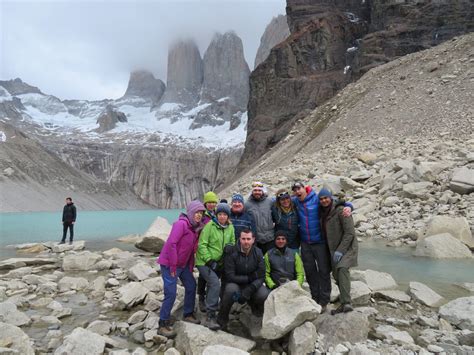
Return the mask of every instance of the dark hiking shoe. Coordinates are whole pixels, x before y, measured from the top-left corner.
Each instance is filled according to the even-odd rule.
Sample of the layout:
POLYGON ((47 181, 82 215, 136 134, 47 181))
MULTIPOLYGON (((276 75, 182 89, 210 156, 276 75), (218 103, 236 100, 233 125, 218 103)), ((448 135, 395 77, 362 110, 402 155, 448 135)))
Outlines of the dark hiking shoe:
POLYGON ((321 312, 320 312, 321 314, 326 313, 327 309, 327 304, 323 305, 321 305, 321 312))
POLYGON ((205 297, 200 295, 199 298, 199 305, 198 305, 200 312, 205 313, 206 313, 207 307, 206 309, 205 297))
POLYGON ((61 244, 65 244, 65 241, 62 240, 58 243, 61 244))
POLYGON ((73 243, 73 241, 69 241, 69 245, 72 245, 73 243))
POLYGON ((339 305, 336 309, 332 310, 331 311, 331 315, 335 315, 341 313, 345 312, 344 311, 344 305, 343 304, 339 305))
POLYGON ((195 324, 200 324, 200 322, 195 316, 192 312, 191 314, 184 316, 183 321, 195 324))
POLYGON ((207 317, 203 325, 210 329, 214 331, 216 331, 220 329, 220 325, 217 322, 215 314, 211 313, 208 313, 207 317))
POLYGON ((161 321, 160 319, 159 323, 159 327, 157 330, 157 334, 168 338, 172 338, 176 336, 176 332, 173 329, 169 321, 161 321))
POLYGON ((353 306, 352 308, 351 304, 344 304, 343 308, 343 312, 346 313, 353 311, 353 306))
POLYGON ((217 322, 220 327, 220 329, 226 332, 227 332, 228 328, 227 327, 228 321, 227 321, 223 319, 218 317, 217 320, 217 322))

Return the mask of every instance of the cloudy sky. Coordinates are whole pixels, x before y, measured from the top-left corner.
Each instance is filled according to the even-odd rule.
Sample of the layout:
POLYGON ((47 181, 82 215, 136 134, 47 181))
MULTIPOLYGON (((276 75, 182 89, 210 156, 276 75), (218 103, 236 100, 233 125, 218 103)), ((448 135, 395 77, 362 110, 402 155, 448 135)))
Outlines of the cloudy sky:
POLYGON ((285 13, 286 0, 213 0, 131 0, 125 1, 89 0, 52 0, 46 1, 0 0, 0 80, 7 80, 19 77, 26 82, 62 99, 93 99, 118 98, 125 92, 130 71, 142 68, 150 70, 159 78, 166 82, 166 67, 168 44, 177 38, 191 37, 196 40, 202 55, 215 32, 235 31, 243 40, 245 56, 251 70, 260 39, 266 26, 274 16, 285 13))

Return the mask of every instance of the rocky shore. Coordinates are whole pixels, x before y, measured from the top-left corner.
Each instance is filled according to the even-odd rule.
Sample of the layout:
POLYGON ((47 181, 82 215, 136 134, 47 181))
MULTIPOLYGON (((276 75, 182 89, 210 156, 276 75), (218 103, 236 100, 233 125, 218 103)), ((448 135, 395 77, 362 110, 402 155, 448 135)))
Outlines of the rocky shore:
MULTIPOLYGON (((301 290, 295 281, 279 288, 267 299, 263 318, 254 318, 247 306, 234 305, 228 332, 213 332, 202 326, 180 321, 184 289, 178 286, 178 298, 173 311, 178 336, 174 339, 167 339, 156 334, 158 323, 158 313, 163 297, 163 283, 152 253, 140 251, 132 252, 115 248, 102 252, 85 251, 85 243, 80 241, 70 245, 43 243, 28 245, 28 252, 37 251, 36 256, 9 259, 0 261, 0 354, 187 354, 254 354, 277 353, 302 354, 311 352, 337 354, 414 354, 445 353, 468 354, 474 352, 474 283, 463 284, 467 296, 448 301, 422 283, 412 281, 406 290, 402 290, 391 275, 373 270, 352 270, 352 294, 355 310, 350 313, 333 316, 328 313, 320 314, 321 308, 310 297, 306 283, 301 290)), ((338 290, 333 284, 332 302, 337 302, 338 290)))

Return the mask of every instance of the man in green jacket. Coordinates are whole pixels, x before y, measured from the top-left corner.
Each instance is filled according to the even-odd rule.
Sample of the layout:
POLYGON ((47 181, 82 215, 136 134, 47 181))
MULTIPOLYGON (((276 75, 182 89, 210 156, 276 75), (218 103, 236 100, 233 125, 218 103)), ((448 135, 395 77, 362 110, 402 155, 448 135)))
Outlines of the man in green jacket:
POLYGON ((304 279, 303 263, 299 255, 292 249, 287 246, 287 235, 286 231, 280 230, 275 233, 275 248, 270 249, 265 255, 264 258, 266 269, 265 283, 269 289, 274 289, 288 281, 297 280, 301 287, 302 283, 303 285, 304 279))
POLYGON ((340 306, 331 312, 332 315, 339 313, 352 311, 350 292, 351 285, 349 268, 357 265, 358 249, 358 245, 352 216, 345 216, 343 213, 344 205, 335 203, 331 192, 327 188, 322 188, 318 195, 320 206, 320 220, 322 233, 327 242, 331 258, 331 263, 333 275, 340 291, 340 306))
POLYGON ((220 275, 223 268, 223 259, 224 249, 226 245, 235 245, 234 228, 229 219, 230 212, 230 208, 227 204, 219 203, 216 209, 216 217, 206 224, 200 235, 198 245, 196 256, 196 265, 200 274, 205 280, 207 284, 206 301, 206 306, 207 318, 203 325, 207 326, 210 330, 217 330, 220 328, 216 320, 216 313, 218 306, 221 283, 220 280, 220 275))

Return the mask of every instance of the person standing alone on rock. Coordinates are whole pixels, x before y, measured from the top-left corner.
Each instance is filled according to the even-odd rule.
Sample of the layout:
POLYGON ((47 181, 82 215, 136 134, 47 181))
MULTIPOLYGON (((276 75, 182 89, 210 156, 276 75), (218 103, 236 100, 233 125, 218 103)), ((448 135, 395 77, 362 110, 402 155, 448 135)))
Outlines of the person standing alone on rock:
POLYGON ((180 279, 185 289, 184 306, 184 316, 183 320, 196 324, 200 323, 194 315, 195 300, 196 294, 196 282, 193 275, 193 270, 195 262, 194 256, 198 246, 199 234, 203 227, 202 219, 205 209, 204 205, 199 201, 193 201, 187 205, 186 214, 181 214, 178 220, 173 225, 169 236, 163 248, 157 261, 160 265, 164 288, 164 299, 160 311, 159 327, 157 333, 170 338, 176 334, 172 327, 170 321, 172 308, 176 299, 178 277, 180 279))
POLYGON ((253 218, 256 228, 256 235, 255 235, 257 247, 261 248, 263 255, 274 246, 274 225, 272 217, 272 202, 270 198, 268 198, 266 190, 262 182, 254 182, 252 185, 252 191, 244 207, 253 218))
POLYGON ((76 207, 75 207, 71 197, 66 197, 66 204, 63 209, 62 221, 63 227, 63 235, 60 244, 65 244, 68 228, 70 235, 69 244, 73 244, 74 230, 74 225, 76 220, 77 214, 76 207))
POLYGON ((343 212, 344 206, 335 202, 331 193, 328 189, 324 188, 319 192, 321 232, 328 245, 331 259, 332 272, 340 291, 340 306, 331 312, 332 315, 339 313, 352 311, 350 291, 351 285, 349 268, 357 266, 358 246, 353 220, 351 216, 345 216, 343 212))

